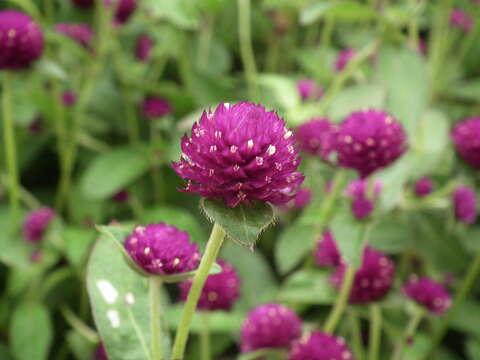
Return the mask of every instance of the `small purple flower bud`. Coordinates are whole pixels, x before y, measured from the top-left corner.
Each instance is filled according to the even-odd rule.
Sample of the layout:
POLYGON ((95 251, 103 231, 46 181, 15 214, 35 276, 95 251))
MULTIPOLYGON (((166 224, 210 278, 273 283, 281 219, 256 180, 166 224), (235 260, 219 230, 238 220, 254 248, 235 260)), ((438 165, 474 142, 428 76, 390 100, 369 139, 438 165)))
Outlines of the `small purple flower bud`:
POLYGON ((323 89, 315 84, 312 80, 308 79, 302 79, 297 82, 297 89, 300 96, 303 101, 310 100, 316 100, 320 99, 323 95, 324 94, 323 89))
POLYGON ((420 197, 422 197, 428 195, 432 192, 433 186, 431 179, 427 177, 423 177, 416 182, 415 187, 415 194, 420 197))
POLYGON ((181 231, 175 227, 162 223, 145 225, 145 227, 137 226, 129 237, 125 240, 125 248, 137 265, 149 274, 158 275, 168 275, 192 271, 196 269, 200 258, 198 248, 195 243, 190 242, 188 233, 181 231))
POLYGON ((127 202, 129 197, 129 193, 128 192, 124 190, 120 190, 115 194, 113 195, 112 199, 119 204, 123 204, 127 202))
POLYGON ((93 7, 95 0, 72 0, 72 2, 76 7, 84 9, 88 9, 92 7, 93 7))
POLYGON ((471 31, 474 25, 474 20, 466 13, 463 10, 456 8, 451 11, 450 18, 450 22, 452 26, 461 30, 466 33, 467 33, 471 31))
POLYGON ((146 62, 150 59, 151 51, 154 45, 154 43, 153 39, 149 36, 145 34, 142 34, 137 38, 135 50, 136 59, 139 61, 146 62))
POLYGON ((76 103, 77 99, 76 94, 72 91, 64 91, 62 95, 62 100, 63 104, 67 107, 71 107, 72 106, 76 103))
POLYGON ((42 240, 46 230, 53 219, 55 215, 55 211, 51 208, 47 207, 42 207, 33 211, 28 214, 23 225, 23 231, 24 237, 27 242, 33 243, 37 243, 42 240))
POLYGON ((444 287, 444 286, 426 277, 418 278, 414 275, 403 287, 403 292, 405 295, 426 308, 432 313, 436 315, 441 315, 451 306, 451 296, 444 287))
POLYGON ((404 153, 406 149, 406 135, 401 124, 390 115, 380 110, 372 109, 355 112, 351 114, 341 123, 337 143, 337 148, 340 165, 357 170, 361 177, 366 177, 375 171, 388 166, 392 163, 404 153))
MULTIPOLYGON (((381 300, 389 291, 393 283, 394 279, 395 266, 392 260, 387 256, 369 247, 366 247, 363 254, 362 266, 357 270, 350 295, 349 302, 355 304, 364 304, 381 300)), ((335 288, 340 289, 342 284, 346 268, 346 264, 341 264, 331 276, 331 281, 335 288)))
POLYGON ((43 252, 40 250, 37 249, 33 251, 32 252, 30 255, 30 261, 33 263, 39 263, 41 260, 43 256, 43 252))
POLYGON ((55 30, 59 33, 69 37, 83 47, 90 50, 92 45, 92 43, 94 36, 94 32, 91 27, 87 24, 79 23, 60 23, 55 26, 55 30))
POLYGON ((109 360, 103 343, 99 343, 96 348, 95 351, 94 356, 94 360, 109 360))
POLYGON ((357 54, 356 50, 350 49, 346 49, 342 51, 341 51, 337 57, 337 59, 335 65, 335 69, 337 72, 341 72, 355 55, 357 54))
MULTIPOLYGON (((209 311, 218 310, 230 311, 234 303, 239 297, 240 279, 234 268, 229 264, 223 261, 219 260, 217 262, 222 268, 222 272, 214 275, 209 275, 202 290, 196 309, 209 311)), ((192 283, 192 279, 188 279, 180 283, 180 301, 185 302, 189 293, 192 283)))
POLYGON ((452 196, 454 206, 455 216, 457 220, 463 223, 467 224, 471 224, 475 222, 477 215, 477 204, 475 191, 471 188, 464 185, 457 187, 452 196))
POLYGON ((104 0, 104 3, 107 7, 113 4, 116 8, 116 11, 114 21, 117 24, 123 24, 127 22, 130 17, 136 9, 137 5, 137 0, 104 0))
POLYGON ((229 207, 234 207, 241 203, 249 204, 255 200, 269 202, 277 205, 286 203, 294 196, 304 179, 303 174, 296 172, 300 162, 292 131, 286 128, 283 120, 273 111, 267 112, 263 106, 244 102, 234 104, 226 103, 218 106, 215 112, 208 111, 204 112, 199 122, 193 125, 191 138, 184 136, 181 143, 183 153, 180 161, 172 165, 177 174, 188 181, 186 188, 180 191, 198 194, 204 197, 220 199, 229 207))
POLYGON ((368 179, 359 179, 351 182, 346 190, 346 195, 352 198, 351 207, 352 212, 357 220, 362 220, 369 216, 374 209, 374 202, 378 197, 382 189, 382 185, 379 180, 375 180, 373 186, 373 197, 369 199, 368 188, 368 179))
POLYGON ((453 129, 451 136, 458 154, 463 158, 465 162, 475 169, 480 169, 480 117, 471 117, 457 123, 453 129))
POLYGON ((354 360, 353 354, 347 346, 345 341, 343 338, 317 331, 305 334, 292 344, 289 355, 289 360, 354 360))
POLYGON ((320 156, 323 160, 328 162, 329 155, 335 150, 338 128, 336 125, 326 118, 317 118, 306 122, 298 127, 295 132, 295 133, 300 149, 304 152, 308 154, 320 156))
POLYGON ((417 47, 418 51, 422 56, 426 57, 428 52, 426 43, 425 42, 423 39, 419 39, 418 42, 417 47))
POLYGON ((288 348, 291 342, 300 335, 302 326, 300 318, 291 309, 279 304, 271 303, 258 306, 250 312, 242 324, 241 335, 241 351, 245 353, 264 348, 288 348))
POLYGON ((0 12, 0 70, 21 70, 29 67, 31 63, 41 57, 44 45, 43 34, 39 26, 25 13, 13 10, 4 10, 0 12))
POLYGON ((151 119, 166 116, 172 113, 173 109, 169 102, 165 99, 160 97, 154 96, 147 96, 144 100, 141 106, 143 115, 147 118, 151 119))
POLYGON ((32 134, 36 134, 40 133, 43 129, 43 118, 40 116, 42 115, 36 115, 32 120, 28 126, 28 132, 32 134))
POLYGON ((316 265, 320 267, 335 267, 341 264, 341 256, 335 240, 331 231, 327 230, 319 240, 317 243, 317 246, 314 252, 314 256, 316 265))

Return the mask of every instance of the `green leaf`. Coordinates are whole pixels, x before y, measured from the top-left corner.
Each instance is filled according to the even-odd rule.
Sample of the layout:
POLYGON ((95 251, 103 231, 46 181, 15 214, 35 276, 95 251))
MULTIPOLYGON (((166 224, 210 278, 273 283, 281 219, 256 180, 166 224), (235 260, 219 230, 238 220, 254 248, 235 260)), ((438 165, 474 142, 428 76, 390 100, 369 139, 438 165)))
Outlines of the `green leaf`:
POLYGON ((164 0, 160 1, 156 0, 148 0, 147 5, 150 9, 151 13, 154 17, 167 20, 181 28, 189 30, 197 28, 199 24, 200 17, 194 1, 186 0, 164 0))
POLYGON ((321 2, 312 1, 300 10, 300 23, 303 25, 309 25, 325 17, 330 16, 340 21, 350 22, 363 21, 374 19, 378 17, 378 13, 368 6, 354 1, 321 2))
POLYGON ((94 351, 95 345, 89 341, 79 334, 72 330, 66 334, 66 340, 76 360, 90 360, 94 358, 94 351))
POLYGON ((243 246, 252 250, 261 232, 274 221, 273 209, 269 204, 261 202, 256 202, 251 205, 240 204, 233 208, 229 208, 220 201, 211 199, 202 199, 200 205, 203 210, 210 221, 215 222, 222 226, 229 238, 243 246))
POLYGON ((42 74, 52 78, 54 79, 63 80, 63 81, 67 79, 67 74, 63 68, 57 63, 47 59, 44 58, 39 61, 35 63, 35 70, 42 74))
POLYGON ((150 159, 146 146, 129 146, 115 149, 107 153, 103 153, 97 156, 90 164, 83 175, 81 182, 81 188, 85 196, 95 199, 104 199, 109 198, 145 173, 149 167, 150 159))
POLYGON ((361 222, 355 219, 349 210, 347 210, 336 215, 331 224, 331 231, 338 245, 341 255, 345 258, 346 262, 356 268, 360 268, 362 257, 362 252, 364 243, 364 239, 367 223, 361 222))
POLYGON ((475 339, 467 339, 466 344, 466 348, 469 360, 478 360, 480 353, 480 341, 475 339))
POLYGON ((334 290, 329 281, 329 271, 313 269, 301 270, 292 274, 291 276, 287 278, 284 285, 279 292, 279 297, 280 301, 290 303, 313 304, 329 304, 333 303, 337 295, 336 291, 334 290))
POLYGON ((19 305, 13 314, 10 326, 11 344, 12 352, 16 360, 43 360, 48 358, 49 349, 53 340, 52 325, 48 312, 45 307, 40 304, 29 303, 19 305))
POLYGON ((86 262, 89 251, 92 244, 95 238, 95 232, 91 229, 69 226, 71 227, 67 227, 63 233, 63 238, 65 242, 65 249, 67 258, 72 265, 78 268, 82 266, 86 262))
POLYGON ((410 246, 412 246, 413 234, 408 220, 401 216, 396 216, 389 213, 388 216, 383 217, 373 227, 369 237, 369 243, 373 248, 386 253, 400 253, 410 246))
POLYGON ((461 99, 472 101, 478 101, 478 95, 480 92, 480 79, 476 78, 467 82, 462 82, 449 87, 447 90, 447 94, 450 96, 461 99))
POLYGON ((323 17, 327 12, 329 8, 331 8, 332 4, 328 2, 313 2, 311 1, 305 6, 301 9, 299 17, 300 24, 306 26, 310 25, 323 17))
MULTIPOLYGON (((286 111, 296 107, 300 104, 300 96, 299 96, 295 81, 285 76, 274 74, 261 74, 258 79, 259 83, 265 91, 266 95, 270 95, 273 101, 267 101, 267 103, 276 109, 280 108, 286 111)), ((265 101, 261 103, 266 103, 265 101)))

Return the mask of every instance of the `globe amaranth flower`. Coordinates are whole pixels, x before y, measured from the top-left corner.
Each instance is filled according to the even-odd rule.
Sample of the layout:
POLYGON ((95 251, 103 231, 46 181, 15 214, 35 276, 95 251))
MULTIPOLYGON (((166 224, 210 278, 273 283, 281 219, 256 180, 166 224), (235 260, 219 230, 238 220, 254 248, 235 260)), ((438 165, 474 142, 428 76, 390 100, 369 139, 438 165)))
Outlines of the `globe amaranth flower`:
POLYGON ((119 204, 123 204, 127 202, 129 198, 129 193, 125 190, 120 190, 112 196, 112 199, 119 204))
POLYGON ((95 0, 72 0, 72 3, 77 7, 83 9, 88 9, 93 7, 95 0))
MULTIPOLYGON (((216 310, 222 310, 229 311, 235 302, 239 297, 240 279, 233 266, 219 259, 217 263, 221 266, 222 270, 219 274, 209 275, 202 290, 199 300, 197 304, 197 309, 202 310, 207 310, 211 311, 216 310)), ((192 278, 180 283, 180 301, 186 301, 189 292, 192 284, 192 278)))
POLYGON ((147 96, 142 103, 141 107, 143 115, 147 118, 151 119, 166 116, 172 113, 173 109, 169 102, 165 99, 160 97, 154 96, 147 96))
POLYGON ((305 153, 318 156, 325 161, 329 161, 329 157, 336 148, 336 144, 338 129, 337 125, 333 123, 327 118, 316 118, 306 122, 298 127, 295 132, 295 135, 300 148, 305 153))
POLYGON ((44 45, 43 34, 39 26, 27 15, 21 12, 13 10, 4 10, 0 12, 0 70, 21 70, 29 67, 32 62, 38 59, 42 55, 44 45))
POLYGON ((69 37, 83 47, 87 49, 92 49, 92 42, 95 35, 93 30, 88 24, 78 23, 60 23, 55 26, 55 30, 59 33, 69 37))
POLYGON ((303 101, 310 100, 316 100, 320 99, 323 95, 324 94, 323 89, 315 84, 316 83, 309 79, 302 79, 297 82, 297 89, 300 96, 303 101))
POLYGON ((63 104, 67 107, 71 107, 72 106, 76 103, 77 99, 77 98, 76 94, 72 91, 67 91, 64 91, 62 95, 62 100, 63 104))
POLYGON ((347 346, 345 341, 343 338, 317 331, 305 334, 304 334, 304 335, 292 344, 289 355, 289 360, 353 360, 354 358, 352 353, 347 346))
POLYGON ((457 152, 463 159, 468 164, 475 169, 480 169, 480 117, 470 117, 456 124, 452 131, 451 136, 457 152))
POLYGON ((463 185, 456 188, 452 196, 454 208, 455 216, 457 220, 463 223, 467 224, 471 224, 475 222, 477 215, 477 209, 476 192, 471 188, 463 185))
MULTIPOLYGON (((362 265, 356 272, 350 295, 349 302, 356 304, 363 304, 381 300, 388 292, 393 284, 394 278, 395 266, 392 260, 387 256, 369 247, 365 247, 363 254, 362 265)), ((341 264, 331 276, 331 281, 335 288, 340 289, 344 278, 346 268, 346 264, 341 264)))
POLYGON ((140 226, 136 227, 133 232, 125 241, 125 248, 136 264, 147 273, 155 275, 168 275, 192 271, 196 269, 200 258, 198 248, 195 243, 190 242, 188 233, 181 231, 175 227, 162 223, 150 224, 144 227, 140 226))
POLYGON ((105 347, 103 343, 99 343, 96 348, 95 351, 94 356, 94 360, 108 360, 108 356, 106 352, 105 347))
POLYGON ((277 205, 286 203, 293 197, 304 179, 303 174, 295 172, 300 162, 295 145, 293 133, 285 127, 284 121, 274 112, 267 112, 263 106, 244 102, 233 105, 229 103, 219 105, 215 111, 204 112, 199 122, 193 125, 191 138, 184 136, 181 143, 183 153, 180 161, 172 165, 177 174, 188 181, 186 188, 181 191, 199 194, 203 197, 221 199, 228 207, 234 207, 241 203, 249 204, 255 200, 269 202, 277 205))
POLYGON ((461 30, 466 33, 470 32, 474 26, 474 20, 466 13, 463 10, 456 8, 451 11, 450 18, 450 22, 452 26, 461 30))
POLYGON ((352 49, 345 49, 338 54, 335 64, 335 68, 337 72, 341 72, 355 55, 356 55, 356 51, 352 49))
POLYGON ((137 60, 139 61, 146 62, 150 59, 151 53, 151 51, 154 45, 154 43, 153 39, 149 36, 145 34, 141 34, 137 39, 136 41, 135 50, 135 55, 137 60))
POLYGON ((369 216, 374 209, 374 205, 375 201, 380 194, 382 187, 381 181, 375 180, 373 184, 372 194, 369 194, 369 181, 366 179, 359 179, 351 182, 346 190, 346 195, 352 198, 351 204, 351 208, 352 212, 356 219, 362 220, 369 216))
POLYGON ((312 197, 312 193, 310 189, 306 188, 301 188, 294 197, 292 201, 293 203, 293 207, 296 209, 301 209, 307 206, 311 201, 312 197))
POLYGON ((420 197, 422 197, 428 195, 432 192, 433 188, 433 184, 430 178, 426 177, 422 177, 416 182, 415 187, 415 194, 420 197))
POLYGON ((41 207, 29 213, 26 218, 23 225, 23 231, 24 237, 27 242, 33 243, 37 243, 41 241, 49 225, 53 219, 55 215, 55 211, 51 208, 47 207, 41 207))
POLYGON ((451 296, 445 288, 444 286, 426 277, 419 278, 414 275, 403 287, 403 293, 408 297, 424 307, 434 314, 441 315, 451 306, 451 296))
POLYGON ((387 113, 380 110, 371 109, 352 113, 341 123, 338 134, 336 147, 338 154, 338 160, 340 165, 357 170, 361 177, 366 177, 375 171, 391 164, 405 152, 406 148, 406 135, 400 123, 387 113))
POLYGON ((316 265, 320 267, 335 267, 341 264, 341 255, 333 235, 328 229, 319 240, 317 243, 317 247, 314 251, 314 256, 316 265))
POLYGON ((123 24, 127 22, 130 17, 136 9, 137 5, 137 0, 104 0, 104 5, 109 6, 114 5, 116 9, 114 17, 114 22, 117 24, 123 24))
POLYGON ((302 326, 301 321, 295 312, 281 304, 270 303, 258 306, 250 312, 242 324, 241 333, 241 352, 250 352, 264 348, 285 348, 289 347, 292 341, 300 335, 302 326))

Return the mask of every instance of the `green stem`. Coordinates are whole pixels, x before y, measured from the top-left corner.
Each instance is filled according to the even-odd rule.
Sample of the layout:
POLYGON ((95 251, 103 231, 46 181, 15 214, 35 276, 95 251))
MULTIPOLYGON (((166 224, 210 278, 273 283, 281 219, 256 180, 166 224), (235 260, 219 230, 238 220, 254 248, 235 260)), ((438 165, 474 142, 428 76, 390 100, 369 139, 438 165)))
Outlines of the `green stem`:
POLYGON ((199 46, 198 51, 198 63, 199 69, 204 70, 208 67, 209 61, 210 50, 213 36, 213 30, 214 20, 212 16, 208 16, 204 18, 204 22, 199 35, 198 46, 199 46))
POLYGON ((381 309, 380 305, 374 303, 374 304, 370 305, 370 325, 369 348, 369 353, 368 360, 379 360, 379 353, 381 341, 382 317, 381 309))
POLYGON ((251 37, 251 5, 250 0, 238 0, 238 13, 239 37, 241 56, 246 76, 249 94, 251 100, 255 101, 258 95, 257 72, 251 37))
POLYGON ((98 334, 92 329, 88 326, 80 319, 66 306, 62 306, 60 310, 62 314, 67 322, 75 331, 81 335, 86 339, 92 343, 96 343, 100 340, 98 334))
POLYGON ((359 318, 357 313, 355 310, 351 309, 349 313, 350 325, 352 336, 352 346, 355 357, 355 359, 360 360, 365 360, 365 352, 362 339, 361 327, 359 318))
POLYGON ((279 35, 275 32, 274 33, 269 42, 269 46, 267 51, 265 68, 266 72, 268 72, 272 73, 276 72, 280 53, 280 45, 281 39, 279 35))
POLYGON ((161 203, 163 200, 163 183, 160 171, 161 166, 161 162, 159 158, 162 140, 158 131, 155 127, 155 123, 153 120, 150 125, 150 131, 151 141, 153 148, 151 152, 152 154, 152 177, 154 197, 155 203, 161 203))
POLYGON ((424 315, 424 311, 417 311, 411 318, 405 330, 403 335, 400 339, 396 346, 392 359, 395 360, 400 360, 403 358, 404 348, 408 341, 408 339, 414 335, 424 315))
POLYGON ((149 290, 150 312, 151 340, 152 360, 161 360, 162 356, 161 347, 161 330, 160 317, 161 305, 160 292, 162 284, 161 278, 153 276, 149 278, 149 290))
POLYGON ((263 348, 258 350, 240 355, 237 360, 254 360, 263 359, 264 357, 268 357, 270 358, 275 357, 278 359, 286 359, 287 353, 286 355, 286 350, 282 349, 274 348, 263 348))
POLYGON ((419 38, 418 25, 418 10, 417 12, 418 7, 417 0, 409 0, 409 6, 411 9, 412 14, 408 25, 409 38, 412 46, 417 50, 419 38))
POLYGON ((221 226, 215 223, 199 266, 193 279, 192 284, 187 299, 185 303, 176 335, 172 353, 172 360, 179 360, 183 359, 186 344, 193 316, 203 287, 212 266, 217 257, 225 236, 225 232, 221 226))
POLYGON ((209 323, 209 316, 208 311, 204 311, 199 315, 201 315, 202 321, 202 328, 200 334, 200 349, 201 355, 200 359, 203 360, 210 360, 211 358, 210 342, 209 323))
POLYGON ((333 16, 329 16, 325 19, 325 23, 322 31, 321 44, 321 51, 323 56, 325 55, 330 46, 331 41, 333 33, 335 23, 335 19, 333 16))

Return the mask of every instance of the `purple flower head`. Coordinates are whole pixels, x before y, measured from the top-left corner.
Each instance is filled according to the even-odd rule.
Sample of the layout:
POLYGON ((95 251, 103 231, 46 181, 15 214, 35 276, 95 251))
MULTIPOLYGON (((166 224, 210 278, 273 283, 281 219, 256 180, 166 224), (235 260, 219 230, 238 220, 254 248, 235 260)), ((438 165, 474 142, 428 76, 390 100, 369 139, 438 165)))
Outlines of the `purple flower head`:
POLYGON ((301 188, 297 193, 293 199, 293 205, 295 209, 301 209, 307 206, 311 201, 312 197, 312 193, 310 189, 306 188, 301 188))
POLYGON ((351 114, 341 123, 336 147, 338 152, 338 156, 340 165, 357 170, 361 177, 366 177, 375 171, 391 164, 405 152, 406 148, 406 135, 400 123, 387 113, 380 110, 372 109, 355 112, 351 114))
POLYGON ((433 189, 433 185, 431 179, 427 177, 423 177, 417 181, 415 185, 415 194, 420 197, 426 196, 427 195, 431 193, 433 189))
POLYGON ((297 89, 300 96, 303 101, 309 100, 314 99, 312 100, 317 100, 321 98, 322 97, 324 93, 322 88, 316 85, 312 80, 308 79, 302 79, 297 82, 297 89))
POLYGON ((472 29, 474 25, 474 20, 466 13, 463 10, 456 8, 451 11, 450 17, 450 21, 451 25, 461 30, 466 33, 467 33, 472 30, 472 29))
POLYGON ((284 121, 273 111, 267 112, 263 106, 244 102, 233 104, 227 103, 219 105, 214 112, 208 111, 204 112, 199 122, 193 125, 191 138, 184 136, 182 140, 182 157, 178 163, 173 163, 173 167, 177 174, 188 181, 184 192, 199 194, 203 197, 221 199, 228 207, 234 207, 241 203, 249 204, 254 200, 270 202, 277 205, 286 203, 292 198, 303 181, 304 175, 295 171, 301 162, 296 149, 293 133, 285 127, 284 121))
POLYGON ((298 127, 295 132, 295 133, 300 149, 304 152, 308 154, 319 156, 325 161, 329 161, 329 155, 335 150, 336 140, 338 129, 336 125, 326 118, 317 118, 306 122, 298 127))
POLYGON ((95 0, 72 0, 73 3, 76 7, 84 9, 88 9, 92 7, 93 7, 95 0))
POLYGON ((341 72, 355 55, 356 55, 356 51, 352 49, 345 49, 338 54, 335 65, 335 69, 337 72, 341 72))
POLYGON ((445 288, 444 286, 426 277, 418 278, 414 275, 403 287, 403 292, 405 295, 426 308, 435 315, 442 315, 451 306, 451 296, 445 288))
MULTIPOLYGON (((214 275, 209 275, 202 290, 199 301, 197 305, 197 309, 202 310, 207 310, 211 311, 216 310, 222 310, 229 311, 239 296, 240 279, 232 265, 220 260, 216 262, 222 267, 222 272, 214 275)), ((186 300, 192 284, 192 278, 180 283, 180 299, 183 303, 186 300)))
POLYGON ((55 26, 55 30, 59 33, 69 37, 83 47, 87 49, 91 49, 92 43, 94 36, 94 32, 91 27, 87 24, 79 23, 60 23, 55 26))
MULTIPOLYGON (((350 303, 359 304, 363 304, 380 300, 387 294, 393 284, 394 278, 395 266, 392 260, 387 256, 369 247, 366 247, 363 254, 362 266, 357 270, 349 299, 350 303)), ((335 288, 340 289, 342 284, 346 268, 346 264, 341 264, 331 276, 331 281, 335 288)))
POLYGON ((334 267, 340 265, 341 261, 341 255, 338 248, 335 240, 331 231, 327 230, 319 240, 317 243, 317 246, 314 252, 314 256, 317 266, 322 267, 334 267))
POLYGON ((461 222, 467 224, 471 224, 475 222, 477 215, 477 204, 475 191, 471 188, 463 185, 456 188, 452 196, 455 214, 456 219, 461 222))
POLYGON ((162 223, 146 225, 145 227, 139 226, 135 228, 133 232, 125 241, 125 247, 127 251, 138 266, 148 273, 156 275, 168 275, 192 271, 196 269, 200 258, 198 248, 195 243, 190 242, 188 233, 181 231, 175 227, 162 223))
POLYGON ((21 12, 13 10, 4 10, 0 12, 0 70, 21 70, 29 67, 32 62, 38 59, 42 55, 44 45, 43 34, 39 26, 27 15, 21 12))
POLYGON ((27 242, 33 243, 37 243, 42 240, 46 230, 53 219, 55 215, 55 211, 51 208, 47 207, 42 207, 33 211, 28 214, 23 225, 23 231, 24 237, 27 242))
POLYGON ((154 45, 154 43, 153 39, 149 36, 145 34, 143 34, 138 37, 136 41, 135 54, 138 61, 146 62, 150 59, 151 51, 154 45))
POLYGON ((258 306, 250 312, 242 324, 241 333, 241 352, 250 352, 264 348, 287 348, 291 343, 295 339, 301 334, 301 321, 294 311, 282 305, 273 303, 258 306))
POLYGON ((345 341, 343 338, 317 331, 303 335, 300 339, 293 342, 289 355, 289 360, 355 360, 352 353, 347 346, 345 341))
POLYGON ((94 360, 108 360, 108 356, 107 354, 103 343, 99 343, 96 348, 95 351, 94 356, 94 360))
POLYGON ((475 169, 480 169, 480 117, 470 117, 456 124, 452 131, 451 136, 458 154, 463 158, 465 162, 475 169))
POLYGON ((64 91, 62 95, 62 100, 63 104, 67 107, 70 107, 76 103, 77 99, 76 94, 72 91, 64 91))
POLYGON ((136 9, 137 5, 137 0, 104 0, 104 4, 109 7, 113 3, 116 9, 114 20, 116 24, 123 24, 127 22, 130 17, 136 9))
POLYGON ((173 112, 173 108, 167 100, 163 98, 155 96, 147 96, 144 100, 141 106, 143 115, 147 118, 151 119, 165 116, 170 114, 173 112))
POLYGON ((112 198, 116 203, 123 204, 127 202, 129 198, 129 193, 125 190, 121 190, 114 194, 112 198))
POLYGON ((368 195, 368 185, 369 181, 366 179, 359 179, 351 182, 346 190, 346 195, 352 198, 351 207, 352 212, 357 219, 360 220, 364 219, 371 214, 374 208, 374 202, 378 197, 380 193, 382 188, 382 184, 379 180, 375 180, 373 186, 373 197, 368 195))

